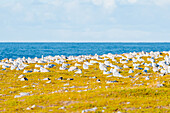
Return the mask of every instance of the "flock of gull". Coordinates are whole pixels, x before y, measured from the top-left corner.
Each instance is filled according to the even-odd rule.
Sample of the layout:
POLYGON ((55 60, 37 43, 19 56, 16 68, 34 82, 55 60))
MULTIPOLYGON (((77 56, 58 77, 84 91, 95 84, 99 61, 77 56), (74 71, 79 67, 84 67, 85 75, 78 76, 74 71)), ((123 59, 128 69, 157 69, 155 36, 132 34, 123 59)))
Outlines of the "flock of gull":
POLYGON ((40 72, 51 72, 47 69, 53 67, 56 65, 50 63, 54 63, 61 64, 60 70, 75 71, 75 74, 81 74, 82 72, 83 71, 77 67, 82 66, 84 70, 89 69, 89 65, 92 65, 98 63, 99 65, 99 69, 103 71, 103 74, 113 74, 109 76, 122 77, 124 77, 119 73, 118 69, 126 68, 130 68, 129 72, 127 73, 132 73, 136 70, 143 70, 144 73, 146 73, 151 69, 148 67, 152 67, 152 71, 156 72, 160 72, 162 74, 166 74, 170 73, 170 68, 169 64, 170 64, 170 52, 164 52, 166 51, 163 52, 153 52, 147 53, 149 52, 145 52, 135 53, 137 52, 130 53, 126 53, 122 55, 114 55, 110 53, 108 54, 100 55, 102 56, 97 55, 91 56, 92 55, 87 56, 83 55, 79 56, 68 56, 70 57, 62 56, 56 56, 54 57, 50 56, 39 58, 35 57, 37 58, 32 59, 30 58, 26 59, 25 57, 16 59, 17 60, 9 59, 5 59, 0 62, 1 67, 2 65, 2 70, 6 70, 6 68, 10 68, 10 70, 14 70, 18 71, 19 70, 23 70, 23 73, 40 72), (39 67, 40 68, 39 70, 37 69, 25 70, 26 67, 30 65, 28 64, 35 64, 35 68, 39 67), (124 64, 123 67, 120 67, 116 65, 114 65, 108 61, 110 58, 113 62, 118 63, 124 64), (74 66, 72 66, 66 62, 69 61, 74 61, 76 62, 74 66), (150 63, 145 63, 145 60, 141 58, 144 57, 151 57, 146 60, 152 62, 150 63), (128 67, 130 66, 125 65, 130 62, 128 61, 132 61, 133 62, 132 66, 134 67, 132 68, 128 67), (162 58, 164 59, 163 60, 156 63, 155 62, 157 58, 162 58), (167 55, 163 58, 164 57, 160 55, 163 53, 165 53, 169 54, 169 55, 167 55), (48 63, 47 65, 38 65, 38 63, 48 63), (140 68, 141 65, 145 66, 145 68, 140 68), (120 58, 120 60, 118 61, 114 58, 120 58), (109 69, 108 71, 107 67, 111 67, 110 71, 109 69), (80 63, 83 62, 83 65, 77 63, 80 63), (90 60, 90 62, 87 62, 87 60, 90 60), (100 62, 100 61, 104 61, 105 62, 100 62))

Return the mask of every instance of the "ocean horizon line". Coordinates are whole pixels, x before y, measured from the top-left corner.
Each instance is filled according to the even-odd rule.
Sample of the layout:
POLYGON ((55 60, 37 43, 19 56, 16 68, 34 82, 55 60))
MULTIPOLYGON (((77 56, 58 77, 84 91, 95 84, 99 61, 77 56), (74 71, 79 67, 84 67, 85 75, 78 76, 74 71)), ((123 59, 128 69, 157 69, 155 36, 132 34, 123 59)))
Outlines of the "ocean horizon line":
POLYGON ((170 43, 170 41, 0 41, 0 43, 170 43))

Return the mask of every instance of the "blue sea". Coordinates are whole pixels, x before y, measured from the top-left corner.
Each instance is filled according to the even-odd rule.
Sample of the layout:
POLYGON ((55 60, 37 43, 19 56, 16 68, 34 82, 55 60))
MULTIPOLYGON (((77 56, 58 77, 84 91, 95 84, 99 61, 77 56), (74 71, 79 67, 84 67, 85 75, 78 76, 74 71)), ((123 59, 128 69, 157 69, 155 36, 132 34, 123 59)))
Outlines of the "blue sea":
POLYGON ((92 55, 96 54, 100 55, 110 53, 115 54, 119 54, 133 52, 139 52, 143 51, 147 52, 154 51, 169 51, 170 49, 170 43, 96 43, 88 43, 90 42, 84 43, 70 43, 72 42, 67 43, 63 42, 53 43, 20 43, 11 42, 9 43, 1 42, 0 45, 0 60, 6 58, 10 58, 15 59, 19 57, 21 58, 24 57, 28 58, 28 57, 32 58, 36 57, 40 58, 43 54, 43 56, 47 56, 51 55, 52 56, 59 55, 63 55, 68 56, 72 55, 76 56, 81 55, 92 55))

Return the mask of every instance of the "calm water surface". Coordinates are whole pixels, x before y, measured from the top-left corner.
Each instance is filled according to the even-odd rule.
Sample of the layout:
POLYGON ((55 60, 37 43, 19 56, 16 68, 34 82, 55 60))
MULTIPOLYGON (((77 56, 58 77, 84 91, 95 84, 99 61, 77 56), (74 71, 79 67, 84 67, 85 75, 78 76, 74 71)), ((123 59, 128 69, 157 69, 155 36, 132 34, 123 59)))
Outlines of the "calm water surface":
POLYGON ((0 43, 0 59, 7 58, 11 58, 15 59, 19 57, 27 57, 25 58, 32 57, 30 58, 39 57, 39 59, 42 55, 46 56, 51 55, 51 56, 60 55, 64 55, 68 56, 73 55, 75 56, 80 55, 91 55, 98 54, 100 55, 109 53, 118 54, 133 52, 139 52, 143 51, 147 52, 154 51, 169 51, 170 49, 170 43, 0 43))

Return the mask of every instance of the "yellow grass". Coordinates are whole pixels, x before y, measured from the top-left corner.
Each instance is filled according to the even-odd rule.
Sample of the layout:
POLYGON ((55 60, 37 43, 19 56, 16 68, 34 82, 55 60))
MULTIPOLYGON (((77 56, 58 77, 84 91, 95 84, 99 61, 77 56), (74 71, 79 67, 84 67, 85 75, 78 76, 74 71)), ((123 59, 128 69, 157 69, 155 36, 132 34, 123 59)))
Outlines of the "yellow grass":
MULTIPOLYGON (((60 64, 52 63, 56 65, 55 67, 51 68, 49 73, 33 73, 35 72, 25 74, 29 81, 20 81, 18 78, 19 75, 23 74, 23 71, 12 71, 8 69, 3 72, 1 66, 0 68, 0 112, 4 112, 8 113, 15 112, 19 113, 26 112, 41 112, 45 113, 50 112, 59 112, 78 113, 83 111, 81 110, 90 109, 96 107, 98 108, 95 112, 99 113, 103 110, 107 113, 111 113, 120 111, 121 112, 139 113, 144 112, 152 113, 155 112, 160 113, 158 112, 166 113, 170 112, 170 76, 166 75, 162 77, 156 77, 160 74, 152 71, 148 72, 151 74, 146 74, 142 73, 142 70, 138 70, 131 74, 128 73, 129 69, 121 69, 120 71, 122 76, 133 76, 141 71, 142 74, 138 76, 140 79, 135 81, 135 78, 127 78, 109 77, 105 77, 109 75, 103 75, 103 71, 99 70, 99 64, 94 64, 93 66, 89 66, 89 69, 83 70, 83 74, 76 74, 73 72, 68 72, 67 70, 59 71, 60 64), (20 92, 29 92, 31 95, 18 98, 14 98, 15 95, 19 95, 20 92), (117 80, 119 83, 112 83, 108 84, 105 82, 109 80, 117 80), (41 80, 47 77, 51 79, 51 83, 47 84, 46 81, 41 80), (157 87, 158 80, 161 84, 164 80, 164 87, 157 87), (152 76, 150 80, 146 80, 141 76, 152 76), (36 107, 30 110, 25 109, 32 106, 32 105, 36 105, 36 107), (135 83, 138 84, 145 83, 142 86, 134 85, 135 83), (64 77, 64 80, 56 80, 60 77, 64 77), (91 89, 86 91, 78 92, 80 90, 84 90, 86 89, 91 89), (69 78, 73 78, 75 80, 66 80, 69 78), (97 78, 88 78, 96 76, 97 78), (101 82, 96 81, 99 78, 101 82), (25 88, 21 88, 24 86, 29 86, 25 88), (64 106, 64 109, 59 109, 64 106), (69 84, 65 86, 63 85, 69 83, 69 84), (64 92, 67 90, 69 92, 64 92), (72 88, 72 86, 76 86, 72 88)), ((112 63, 121 67, 124 65, 122 63, 118 64, 110 60, 108 60, 112 63)), ((34 64, 30 64, 26 69, 34 69, 34 64)), ((126 65, 132 67, 132 60, 126 65)), ((76 63, 70 61, 68 63, 72 65, 76 63)), ((160 57, 158 61, 162 60, 160 57)), ((82 66, 78 68, 82 69, 82 66)), ((119 61, 119 58, 116 59, 119 61)), ((107 69, 110 70, 110 67, 107 69)), ((147 59, 143 57, 143 59, 147 59)))

